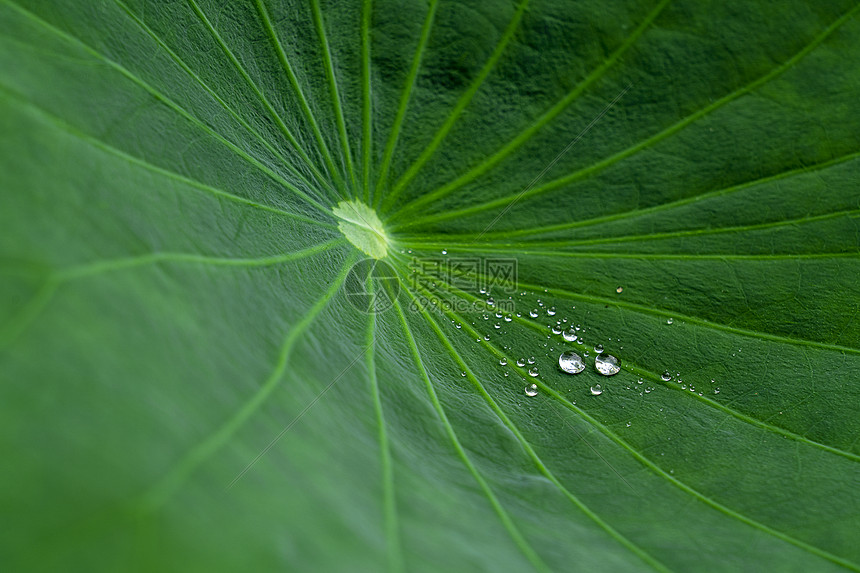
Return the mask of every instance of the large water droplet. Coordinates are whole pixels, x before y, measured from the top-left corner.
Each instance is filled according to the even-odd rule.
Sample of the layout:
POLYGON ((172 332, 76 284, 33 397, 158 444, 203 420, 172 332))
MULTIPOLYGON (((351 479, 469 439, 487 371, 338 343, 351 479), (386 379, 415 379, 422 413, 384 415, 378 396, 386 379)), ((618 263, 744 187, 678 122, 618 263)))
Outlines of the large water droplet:
POLYGON ((525 394, 528 396, 533 397, 537 395, 538 393, 538 386, 535 384, 530 384, 525 387, 525 394))
POLYGON ((581 372, 585 369, 585 364, 580 355, 571 351, 561 353, 558 360, 559 366, 564 372, 571 374, 577 374, 581 372))
POLYGON ((617 374, 620 370, 618 363, 618 359, 612 355, 604 353, 600 353, 595 358, 595 367, 599 373, 605 376, 611 376, 617 374))
POLYGON ((591 394, 597 396, 597 395, 601 395, 603 391, 601 386, 600 384, 596 384, 590 388, 590 390, 591 394))

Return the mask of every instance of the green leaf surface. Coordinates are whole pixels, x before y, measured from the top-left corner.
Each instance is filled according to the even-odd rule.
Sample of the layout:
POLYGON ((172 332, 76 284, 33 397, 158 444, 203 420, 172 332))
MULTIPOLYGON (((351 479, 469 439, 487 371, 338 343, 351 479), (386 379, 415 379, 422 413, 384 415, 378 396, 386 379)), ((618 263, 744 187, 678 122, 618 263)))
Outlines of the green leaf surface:
POLYGON ((0 511, 0 565, 8 571, 860 571, 860 6, 850 1, 734 1, 400 0, 74 1, 0 0, 0 511), (595 369, 596 344, 619 359, 621 372, 606 378, 595 369), (587 368, 575 376, 559 370, 558 356, 568 349, 582 354, 587 368), (394 304, 368 315, 349 294, 394 304), (349 269, 368 255, 382 259, 366 276, 349 269), (501 280, 516 263, 516 288, 501 280))

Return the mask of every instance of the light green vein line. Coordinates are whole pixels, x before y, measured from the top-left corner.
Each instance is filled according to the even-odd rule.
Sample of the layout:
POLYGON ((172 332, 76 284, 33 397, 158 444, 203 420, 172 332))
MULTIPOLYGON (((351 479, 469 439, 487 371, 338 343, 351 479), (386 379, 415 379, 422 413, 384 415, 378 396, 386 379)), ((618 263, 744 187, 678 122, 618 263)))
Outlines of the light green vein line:
POLYGON ((581 416, 610 439, 627 451, 642 464, 686 493, 728 516, 744 523, 749 526, 802 549, 819 557, 855 571, 860 571, 860 567, 849 561, 770 527, 753 519, 749 518, 738 512, 707 496, 676 478, 664 470, 629 444, 607 427, 575 405, 570 403, 565 397, 536 378, 535 383, 545 392, 554 398, 563 406, 581 416))
MULTIPOLYGON (((619 213, 582 220, 526 229, 514 229, 507 231, 500 231, 490 232, 480 235, 485 239, 490 240, 501 238, 521 237, 587 227, 600 224, 645 216, 658 212, 667 211, 690 204, 742 191, 759 185, 763 185, 789 178, 819 171, 847 162, 860 157, 860 152, 853 152, 822 163, 798 168, 770 176, 745 182, 737 185, 719 189, 647 208, 624 211, 619 213)), ((438 220, 436 216, 429 216, 409 221, 404 227, 428 223, 438 220)), ((457 240, 462 240, 478 237, 478 235, 462 235, 447 235, 457 240)), ((397 229, 396 225, 391 229, 397 229)))
POLYGON ((622 368, 632 373, 690 397, 746 423, 786 437, 791 439, 845 458, 855 462, 860 462, 860 455, 855 454, 838 448, 821 443, 801 435, 750 416, 723 404, 706 396, 700 396, 696 393, 682 390, 678 384, 672 384, 663 380, 660 375, 633 364, 623 364, 622 368))
POLYGON ((496 66, 508 44, 518 28, 525 10, 530 0, 521 0, 516 11, 491 55, 468 89, 460 98, 445 121, 426 148, 393 187, 382 205, 383 211, 387 211, 392 205, 396 197, 408 184, 436 151, 483 83, 486 78, 496 66))
POLYGON ((277 158, 307 185, 311 186, 305 177, 297 170, 293 169, 289 160, 285 157, 266 139, 243 118, 224 100, 201 79, 148 25, 121 0, 114 0, 121 9, 128 15, 130 19, 157 43, 177 64, 216 101, 241 125, 263 145, 271 154, 277 158))
POLYGON ((280 348, 276 364, 270 375, 260 387, 241 407, 237 412, 220 426, 207 438, 194 447, 171 469, 157 482, 141 496, 135 505, 138 512, 143 515, 152 513, 160 509, 178 490, 196 469, 225 445, 232 437, 266 401, 280 384, 284 376, 293 349, 296 343, 313 322, 316 317, 335 295, 341 286, 352 263, 357 258, 354 254, 344 265, 326 293, 321 297, 301 319, 290 328, 280 348))
POLYGON ((434 386, 424 365, 415 339, 407 322, 399 301, 395 300, 395 308, 399 316, 403 331, 414 361, 423 379, 432 403, 447 433, 458 456, 476 481, 508 533, 516 545, 538 571, 550 571, 520 532, 507 512, 501 504, 487 482, 465 452, 454 430, 436 393, 434 386))
POLYGON ((278 113, 241 63, 236 57, 195 0, 187 0, 195 13, 207 29, 223 52, 263 105, 280 130, 321 184, 328 185, 327 181, 317 169, 311 159, 278 113))
POLYGON ((548 250, 537 250, 529 249, 530 243, 518 244, 454 244, 442 242, 437 243, 431 242, 425 243, 398 238, 396 245, 421 250, 446 250, 450 253, 459 252, 475 254, 486 253, 502 253, 518 255, 572 258, 615 259, 683 260, 714 260, 718 261, 735 260, 769 261, 776 260, 858 258, 860 252, 844 252, 768 255, 708 254, 636 253, 623 253, 580 251, 569 252, 548 250))
POLYGON ((396 147, 413 89, 422 63, 423 57, 433 25, 438 5, 438 0, 430 0, 409 71, 403 88, 395 117, 384 152, 377 180, 376 187, 381 188, 385 183, 390 167, 394 151, 396 147))
POLYGON ((122 270, 146 265, 162 263, 187 263, 216 266, 237 267, 259 267, 270 266, 306 258, 332 249, 346 243, 345 237, 338 237, 299 251, 258 258, 224 258, 185 253, 157 252, 144 255, 97 262, 60 270, 55 275, 58 280, 64 281, 87 277, 106 272, 122 270))
POLYGON ((609 69, 622 57, 659 15, 670 0, 661 0, 640 24, 610 56, 569 93, 533 123, 500 149, 481 163, 459 177, 437 189, 423 195, 400 210, 398 214, 417 209, 424 205, 437 201, 476 179, 492 169, 507 157, 525 144, 540 130, 552 121, 575 101, 586 90, 593 84, 602 78, 609 69))
MULTIPOLYGON (((819 349, 851 354, 860 355, 860 349, 853 348, 839 345, 794 338, 740 328, 714 322, 704 319, 681 314, 677 312, 591 295, 582 294, 555 288, 546 288, 518 281, 518 288, 551 294, 558 297, 584 301, 590 303, 621 308, 661 317, 672 317, 677 321, 684 322, 747 337, 800 346, 806 346, 819 349)), ((479 273, 466 273, 467 275, 486 278, 479 273)))
POLYGON ((528 242, 526 246, 561 248, 646 241, 688 237, 692 237, 731 233, 740 233, 778 228, 789 226, 798 226, 808 223, 814 223, 844 217, 849 217, 860 214, 860 209, 850 209, 825 214, 765 223, 727 227, 710 228, 647 234, 641 235, 624 235, 578 240, 561 240, 549 242, 528 242))
MULTIPOLYGON (((666 567, 606 522, 566 488, 541 460, 519 429, 497 404, 477 378, 436 322, 423 307, 421 313, 430 324, 437 336, 461 369, 467 373, 467 377, 492 410, 517 438, 524 450, 532 460, 539 472, 555 485, 568 500, 616 541, 656 570, 661 571, 669 571, 666 567)), ((464 329, 474 336, 480 337, 479 333, 471 327, 467 321, 457 313, 453 311, 444 311, 447 316, 456 318, 462 324, 464 329)), ((500 358, 504 356, 513 365, 513 359, 507 356, 491 344, 492 349, 491 353, 500 358)), ((526 372, 516 367, 512 366, 525 378, 526 372)), ((415 296, 409 291, 409 295, 414 302, 415 296)), ((425 289, 421 288, 425 295, 430 293, 425 289)))
MULTIPOLYGON (((315 226, 333 229, 338 229, 335 225, 317 220, 306 216, 293 213, 241 197, 154 165, 144 160, 131 155, 85 133, 58 117, 32 103, 18 94, 11 91, 4 86, 0 85, 0 92, 24 107, 28 107, 59 128, 101 150, 121 158, 135 165, 212 195, 239 204, 311 224, 315 226)), ((331 217, 330 209, 326 214, 331 217)))
POLYGON ((280 62, 287 76, 294 93, 298 99, 304 115, 311 127, 330 175, 335 178, 336 185, 343 185, 343 181, 339 170, 335 165, 318 123, 310 108, 305 96, 287 56, 279 37, 274 28, 267 10, 262 0, 255 0, 255 6, 265 29, 276 51, 280 62))
MULTIPOLYGON (((507 206, 511 201, 527 199, 567 185, 572 182, 595 174, 612 165, 637 153, 665 139, 705 116, 774 79, 792 67, 822 43, 826 38, 854 15, 860 8, 860 3, 829 26, 803 49, 788 60, 760 78, 730 93, 656 134, 624 150, 568 175, 521 193, 513 194, 475 206, 450 211, 433 217, 433 221, 447 220, 499 207, 507 206)), ((430 200, 428 194, 411 204, 409 208, 418 207, 430 200)))
MULTIPOLYGON (((365 356, 372 397, 378 428, 380 447, 383 499, 383 510, 388 553, 388 559, 389 571, 404 571, 404 567, 400 541, 394 481, 393 466, 387 430, 376 371, 375 360, 376 314, 370 312, 365 340, 366 346, 365 356)), ((368 292, 372 297, 374 293, 374 286, 372 276, 368 275, 368 292)))
POLYGON ((651 207, 626 211, 614 214, 542 227, 485 233, 482 237, 490 239, 500 237, 509 238, 543 234, 558 231, 580 228, 650 215, 658 212, 669 211, 676 208, 718 197, 724 196, 751 188, 760 185, 764 185, 793 177, 817 172, 852 160, 860 157, 860 152, 853 152, 818 164, 801 167, 770 176, 749 181, 726 188, 719 189, 651 207))
MULTIPOLYGON (((796 441, 818 448, 854 461, 860 461, 860 456, 844 450, 815 441, 802 435, 761 420, 757 419, 707 397, 692 393, 682 391, 683 394, 702 402, 734 417, 743 422, 784 436, 796 441)), ((677 385, 667 383, 657 374, 636 365, 628 360, 622 365, 623 369, 639 376, 644 377, 673 390, 681 391, 677 385)), ((485 302, 473 295, 454 286, 438 277, 432 277, 418 270, 417 272, 424 277, 443 284, 448 291, 474 303, 480 303, 485 311, 490 312, 494 310, 490 307, 486 306, 485 302)), ((539 323, 534 319, 513 315, 513 321, 521 324, 543 335, 547 333, 546 326, 539 323)), ((472 331, 468 324, 460 318, 466 329, 472 331)), ((514 361, 509 360, 513 368, 514 361)), ((475 336, 479 334, 474 331, 475 336)))
POLYGON ((331 55, 320 6, 319 0, 311 0, 313 18, 324 59, 324 68, 328 83, 343 153, 345 162, 353 187, 357 186, 352 161, 352 153, 350 147, 342 108, 331 55))
POLYGON ((16 340, 39 315, 51 300, 59 285, 59 281, 50 276, 32 298, 10 319, 0 329, 0 350, 4 350, 16 340))
POLYGON ((18 5, 10 0, 0 0, 4 4, 63 39, 80 47, 95 58, 100 60, 149 93, 152 97, 161 102, 214 139, 218 141, 273 180, 288 189, 325 214, 330 216, 330 209, 325 206, 280 175, 219 134, 147 83, 133 74, 121 65, 95 50, 77 38, 59 29, 18 5))
POLYGON ((668 239, 672 238, 691 237, 730 233, 743 233, 749 231, 756 231, 791 226, 798 226, 808 223, 813 223, 837 218, 848 217, 860 214, 860 209, 850 209, 814 216, 810 216, 787 220, 730 227, 711 228, 638 235, 625 235, 592 239, 561 241, 554 243, 561 248, 569 246, 582 246, 668 239))
POLYGON ((148 264, 171 263, 185 263, 232 267, 256 267, 269 266, 309 257, 347 243, 344 237, 333 239, 303 250, 285 254, 254 259, 235 259, 211 257, 182 253, 153 253, 141 256, 102 261, 59 270, 50 275, 43 286, 29 302, 8 322, 0 330, 0 350, 4 349, 17 339, 38 316, 62 284, 68 281, 89 277, 105 272, 118 271, 143 266, 148 264))
POLYGON ((618 445, 627 451, 637 460, 659 476, 664 478, 683 491, 715 509, 752 527, 832 562, 856 571, 860 571, 860 567, 853 563, 814 546, 783 533, 753 519, 747 517, 712 499, 695 489, 687 485, 668 473, 621 438, 617 434, 571 402, 552 388, 543 383, 539 378, 534 378, 532 381, 566 408, 577 414, 618 445))
POLYGON ((362 10, 360 31, 361 35, 361 56, 362 66, 361 70, 362 80, 362 121, 363 129, 362 152, 362 185, 366 204, 372 204, 374 189, 371 189, 370 175, 372 147, 372 100, 371 77, 371 30, 372 0, 364 0, 362 4, 362 10))

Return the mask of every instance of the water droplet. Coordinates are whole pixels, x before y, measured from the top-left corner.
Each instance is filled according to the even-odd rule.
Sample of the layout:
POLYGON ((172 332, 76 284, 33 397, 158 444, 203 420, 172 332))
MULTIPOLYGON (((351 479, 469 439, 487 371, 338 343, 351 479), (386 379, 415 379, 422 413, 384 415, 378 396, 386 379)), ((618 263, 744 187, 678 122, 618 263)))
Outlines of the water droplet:
POLYGON ((667 382, 671 380, 672 378, 671 372, 665 371, 664 372, 661 376, 661 378, 662 380, 667 382))
POLYGON ((561 354, 558 359, 559 367, 565 372, 571 374, 577 374, 581 372, 585 369, 585 365, 580 355, 573 352, 569 351, 561 354))
POLYGON ((495 329, 499 329, 501 328, 501 324, 497 323, 493 325, 495 329))
POLYGON ((616 288, 616 292, 620 294, 621 293, 623 292, 623 287, 620 286, 616 288))
POLYGON ((510 322, 512 321, 512 317, 511 315, 508 315, 504 316, 504 321, 506 322, 510 322))
POLYGON ((528 358, 528 363, 530 364, 534 364, 535 362, 535 358, 536 357, 532 356, 528 358))
POLYGON ((466 377, 467 375, 468 374, 464 371, 462 372, 461 373, 461 377, 466 377))
POLYGON ((595 384, 594 386, 590 387, 590 391, 592 395, 597 396, 597 395, 601 395, 603 391, 601 385, 599 384, 595 384))
POLYGON ((509 376, 509 373, 508 372, 504 372, 504 376, 507 377, 509 376))
POLYGON ((486 302, 487 305, 491 307, 495 306, 495 302, 494 299, 490 298, 488 298, 486 302))
POLYGON ((626 427, 630 427, 631 426, 631 422, 627 422, 626 425, 626 427))
POLYGON ((528 396, 533 397, 537 395, 538 393, 538 386, 535 384, 530 384, 525 387, 525 394, 528 396))
POLYGON ((448 254, 447 251, 448 250, 443 250, 442 249, 441 254, 446 255, 448 254))
POLYGON ((507 365, 507 361, 506 358, 502 357, 499 361, 500 365, 504 366, 507 365))
POLYGON ((459 323, 458 323, 454 326, 458 329, 461 329, 462 327, 463 326, 459 323))
POLYGON ((600 353, 595 358, 595 367, 599 373, 605 376, 611 376, 617 374, 620 370, 617 358, 612 355, 604 353, 600 353))
POLYGON ((526 360, 521 358, 517 360, 516 363, 518 367, 524 367, 526 362, 524 361, 526 360))
POLYGON ((554 316, 556 313, 556 309, 554 306, 547 308, 547 314, 550 316, 554 316))
POLYGON ((490 336, 491 335, 487 334, 484 337, 485 342, 490 340, 490 336))
POLYGON ((602 344, 598 344, 594 346, 594 351, 598 353, 602 353, 604 349, 603 345, 602 344))
POLYGON ((535 318, 537 318, 539 314, 538 310, 536 309, 534 309, 529 312, 530 317, 535 318))
POLYGON ((714 391, 714 394, 718 394, 720 393, 720 389, 718 388, 717 387, 714 391))
POLYGON ((647 387, 645 390, 645 393, 649 393, 653 390, 652 389, 651 387, 647 387))
POLYGON ((554 326, 551 327, 551 330, 553 334, 557 335, 561 333, 561 328, 558 328, 560 327, 554 325, 554 326))
POLYGON ((670 317, 671 318, 667 318, 666 323, 666 324, 670 325, 673 324, 674 320, 674 319, 670 317))
POLYGON ((576 341, 578 337, 575 333, 576 332, 573 327, 571 327, 564 331, 562 335, 565 341, 570 342, 576 341))
POLYGON ((533 377, 537 377, 539 375, 538 370, 536 367, 533 367, 528 370, 528 374, 533 377))

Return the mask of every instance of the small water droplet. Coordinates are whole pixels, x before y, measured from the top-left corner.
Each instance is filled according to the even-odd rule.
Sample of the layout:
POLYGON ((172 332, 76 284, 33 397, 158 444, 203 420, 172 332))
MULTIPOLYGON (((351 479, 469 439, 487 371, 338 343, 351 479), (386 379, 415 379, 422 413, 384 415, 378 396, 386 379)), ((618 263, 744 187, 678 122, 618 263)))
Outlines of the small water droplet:
POLYGON ((536 357, 533 356, 529 357, 528 360, 527 360, 529 364, 534 364, 535 362, 535 358, 536 357))
POLYGON ((581 372, 585 369, 585 365, 580 355, 573 352, 569 351, 561 354, 558 359, 559 367, 565 372, 571 374, 577 374, 581 372))
POLYGON ((467 375, 468 374, 464 371, 461 372, 461 377, 466 377, 467 375))
POLYGON ((526 360, 521 358, 517 360, 516 363, 518 367, 524 367, 526 362, 524 361, 526 360))
POLYGON ((595 358, 595 367, 599 373, 605 376, 611 376, 617 374, 620 370, 618 363, 618 359, 612 355, 604 353, 600 353, 595 358))
POLYGON ((631 422, 627 422, 626 425, 626 427, 631 427, 631 422))
POLYGON ((506 358, 502 357, 499 361, 500 365, 504 366, 507 365, 507 361, 506 358))
POLYGON ((495 302, 494 299, 490 298, 488 298, 486 302, 487 305, 491 307, 495 306, 495 302))
POLYGON ((667 318, 666 323, 666 324, 670 325, 673 324, 674 320, 674 319, 670 317, 671 318, 667 318))
POLYGON ((456 323, 455 327, 458 329, 461 329, 462 327, 463 326, 459 323, 456 323))
POLYGON ((556 335, 560 334, 562 329, 557 326, 552 326, 551 329, 552 333, 556 335))
POLYGON ((508 372, 504 372, 504 376, 507 377, 509 376, 509 373, 508 372))
POLYGON ((535 318, 537 318, 539 314, 538 310, 536 309, 534 309, 529 312, 530 317, 535 318))
POLYGON ((595 384, 594 386, 590 387, 590 393, 595 396, 600 395, 601 395, 603 391, 601 385, 599 384, 595 384))
POLYGON ((533 367, 528 370, 528 374, 533 377, 537 377, 539 375, 538 370, 536 367, 533 367))
POLYGON ((564 331, 562 335, 565 341, 569 342, 573 342, 577 340, 576 331, 571 327, 564 331))
POLYGON ((490 340, 490 336, 491 335, 487 334, 484 337, 485 342, 490 340))
POLYGON ((604 349, 603 345, 602 344, 598 344, 594 346, 594 351, 598 353, 602 353, 604 349))
POLYGON ((647 387, 645 390, 645 392, 646 394, 651 392, 652 390, 652 388, 651 387, 647 387))
POLYGON ((720 393, 720 389, 718 388, 717 387, 714 391, 714 394, 718 394, 720 393))
POLYGON ((616 288, 616 292, 620 294, 621 293, 623 292, 623 287, 620 286, 616 288))
POLYGON ((497 323, 493 325, 495 329, 499 329, 501 328, 501 324, 497 323))
POLYGON ((510 322, 512 321, 512 317, 511 315, 508 315, 504 316, 504 321, 506 322, 510 322))
POLYGON ((547 314, 550 316, 554 316, 556 313, 556 309, 554 306, 547 308, 547 314))
POLYGON ((447 251, 448 250, 443 250, 442 249, 441 254, 446 255, 448 254, 447 251))
POLYGON ((671 380, 672 378, 672 376, 670 372, 666 371, 665 370, 661 376, 661 378, 662 380, 667 382, 671 380))
POLYGON ((530 384, 525 387, 525 394, 530 397, 535 397, 538 393, 538 388, 536 384, 530 384))

